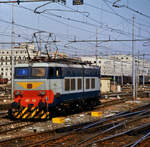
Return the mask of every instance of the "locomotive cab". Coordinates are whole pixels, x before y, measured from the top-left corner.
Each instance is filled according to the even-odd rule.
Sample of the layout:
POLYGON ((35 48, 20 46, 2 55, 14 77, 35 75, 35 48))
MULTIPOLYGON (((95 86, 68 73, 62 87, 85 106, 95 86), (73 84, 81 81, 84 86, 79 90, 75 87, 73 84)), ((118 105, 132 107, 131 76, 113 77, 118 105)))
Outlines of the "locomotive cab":
MULTIPOLYGON (((54 75, 54 68, 50 68, 49 69, 48 64, 44 63, 43 64, 37 63, 39 64, 34 64, 30 66, 26 65, 18 65, 15 67, 14 78, 14 101, 12 104, 12 109, 16 110, 16 112, 13 112, 13 117, 18 118, 24 118, 22 119, 31 118, 36 118, 34 117, 44 118, 42 119, 49 117, 49 113, 47 109, 48 109, 48 104, 52 104, 54 99, 54 93, 50 86, 51 84, 48 79, 53 75, 54 75)), ((57 75, 59 74, 57 70, 55 71, 57 75)))

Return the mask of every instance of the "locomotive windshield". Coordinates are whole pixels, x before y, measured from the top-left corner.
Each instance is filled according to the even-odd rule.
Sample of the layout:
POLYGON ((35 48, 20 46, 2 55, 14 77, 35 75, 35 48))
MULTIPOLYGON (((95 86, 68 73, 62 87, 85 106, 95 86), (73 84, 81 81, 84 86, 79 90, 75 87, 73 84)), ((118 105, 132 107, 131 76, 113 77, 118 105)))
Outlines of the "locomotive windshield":
POLYGON ((46 74, 47 68, 43 67, 16 67, 15 70, 15 78, 18 79, 23 79, 21 78, 26 79, 31 79, 34 78, 32 79, 42 78, 46 78, 46 74))
POLYGON ((15 76, 18 77, 28 77, 29 75, 29 68, 23 67, 19 68, 16 68, 15 71, 15 76))
POLYGON ((44 77, 46 74, 46 68, 40 67, 36 68, 32 68, 32 77, 44 77))

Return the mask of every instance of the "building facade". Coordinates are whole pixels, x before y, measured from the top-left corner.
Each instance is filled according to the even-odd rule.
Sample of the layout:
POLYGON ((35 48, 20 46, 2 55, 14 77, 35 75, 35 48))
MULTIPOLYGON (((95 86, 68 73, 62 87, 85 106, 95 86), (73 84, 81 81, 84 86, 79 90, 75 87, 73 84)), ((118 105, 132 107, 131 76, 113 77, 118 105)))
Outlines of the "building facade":
POLYGON ((24 63, 28 61, 28 53, 29 53, 31 58, 33 58, 34 57, 36 53, 34 49, 34 45, 32 44, 28 44, 28 48, 27 48, 26 49, 26 44, 22 44, 18 46, 15 46, 12 51, 11 53, 11 49, 0 49, 0 66, 1 64, 0 69, 0 77, 4 78, 8 78, 8 80, 11 80, 11 73, 12 75, 11 70, 12 72, 11 68, 12 64, 11 65, 12 61, 12 55, 13 53, 14 61, 14 65, 20 63, 24 63), (26 50, 28 49, 28 51, 26 50))
MULTIPOLYGON (((92 56, 81 57, 81 60, 84 61, 90 61, 92 64, 97 65, 101 67, 101 75, 114 76, 132 76, 132 56, 130 55, 115 55, 113 56, 101 56, 96 58, 95 56, 90 57, 92 56)), ((144 76, 150 75, 150 61, 145 60, 141 59, 138 59, 136 56, 135 61, 135 72, 139 75, 146 75, 144 76)))

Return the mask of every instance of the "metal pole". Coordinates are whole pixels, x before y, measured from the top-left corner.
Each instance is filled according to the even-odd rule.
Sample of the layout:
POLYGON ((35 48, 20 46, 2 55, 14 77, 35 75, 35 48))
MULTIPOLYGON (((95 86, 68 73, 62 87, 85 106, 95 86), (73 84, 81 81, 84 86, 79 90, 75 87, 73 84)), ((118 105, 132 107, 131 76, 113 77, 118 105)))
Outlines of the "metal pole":
POLYGON ((133 21, 132 30, 132 86, 133 96, 133 100, 136 100, 136 91, 135 78, 135 57, 134 44, 134 21, 135 17, 133 17, 133 21))
POLYGON ((114 67, 114 78, 113 76, 114 80, 114 87, 116 82, 115 69, 115 56, 113 61, 114 67))
POLYGON ((96 28, 96 66, 97 64, 97 58, 98 54, 97 56, 98 52, 97 54, 98 50, 97 52, 98 44, 98 30, 96 28))
POLYGON ((139 50, 138 52, 138 59, 136 65, 136 99, 138 95, 139 79, 139 50))
POLYGON ((121 84, 123 87, 123 63, 121 59, 121 84))
POLYGON ((11 39, 11 98, 13 99, 14 83, 14 76, 13 78, 14 72, 14 57, 13 52, 14 38, 14 6, 12 3, 12 26, 11 39))
POLYGON ((145 82, 144 69, 144 58, 145 54, 143 54, 143 70, 142 75, 143 73, 143 78, 142 83, 143 81, 143 88, 145 86, 145 82))

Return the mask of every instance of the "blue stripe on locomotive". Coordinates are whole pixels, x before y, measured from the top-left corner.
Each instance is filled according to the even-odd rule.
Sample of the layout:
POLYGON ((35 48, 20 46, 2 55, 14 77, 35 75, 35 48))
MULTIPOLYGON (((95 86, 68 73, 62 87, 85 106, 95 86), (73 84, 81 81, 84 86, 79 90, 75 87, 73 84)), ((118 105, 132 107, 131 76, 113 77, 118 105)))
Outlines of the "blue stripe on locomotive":
POLYGON ((96 91, 89 91, 85 92, 75 93, 63 94, 59 97, 55 98, 53 104, 49 104, 49 107, 54 106, 61 103, 66 103, 78 100, 85 98, 85 99, 95 97, 100 97, 100 91, 98 90, 96 91))
POLYGON ((81 76, 88 77, 100 77, 100 68, 79 68, 63 67, 51 67, 49 68, 49 72, 50 74, 52 69, 53 75, 49 74, 48 73, 48 78, 51 79, 59 79, 59 78, 63 79, 65 77, 83 77, 81 76), (58 70, 60 74, 61 75, 56 76, 56 70, 58 70))
MULTIPOLYGON (((100 68, 79 68, 63 67, 46 67, 46 75, 43 77, 34 77, 30 76, 32 75, 31 71, 31 67, 28 67, 29 71, 28 76, 24 76, 23 78, 23 76, 17 77, 16 76, 13 78, 18 79, 38 79, 36 78, 41 79, 63 79, 65 77, 83 77, 81 76, 86 77, 100 77, 100 68), (56 76, 56 70, 60 71, 59 72, 59 75, 56 76)), ((17 67, 15 71, 15 72, 17 71, 17 67)))

